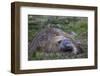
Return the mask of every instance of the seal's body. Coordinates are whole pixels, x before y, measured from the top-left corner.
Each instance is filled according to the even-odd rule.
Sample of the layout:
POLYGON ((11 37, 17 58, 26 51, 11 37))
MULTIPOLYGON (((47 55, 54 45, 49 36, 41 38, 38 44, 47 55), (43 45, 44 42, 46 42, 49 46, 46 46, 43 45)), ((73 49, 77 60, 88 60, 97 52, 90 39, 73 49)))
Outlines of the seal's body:
POLYGON ((36 51, 38 51, 38 49, 41 49, 41 51, 51 52, 56 51, 67 52, 71 52, 75 54, 77 54, 79 51, 81 47, 79 47, 81 46, 76 43, 78 42, 74 42, 76 41, 71 37, 73 36, 69 34, 64 32, 64 31, 61 30, 57 28, 52 27, 48 27, 44 29, 43 29, 37 34, 36 35, 33 39, 31 43, 29 45, 29 53, 31 54, 36 51))

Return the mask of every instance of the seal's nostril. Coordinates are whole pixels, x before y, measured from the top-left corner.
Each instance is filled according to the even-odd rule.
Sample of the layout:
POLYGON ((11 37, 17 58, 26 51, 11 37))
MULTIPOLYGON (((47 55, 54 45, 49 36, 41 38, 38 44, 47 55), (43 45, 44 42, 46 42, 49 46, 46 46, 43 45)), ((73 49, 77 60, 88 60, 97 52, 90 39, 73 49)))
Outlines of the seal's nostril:
POLYGON ((72 52, 73 50, 73 48, 71 47, 65 47, 67 48, 62 48, 62 51, 67 52, 72 52))
POLYGON ((73 48, 70 46, 65 48, 71 50, 73 48))

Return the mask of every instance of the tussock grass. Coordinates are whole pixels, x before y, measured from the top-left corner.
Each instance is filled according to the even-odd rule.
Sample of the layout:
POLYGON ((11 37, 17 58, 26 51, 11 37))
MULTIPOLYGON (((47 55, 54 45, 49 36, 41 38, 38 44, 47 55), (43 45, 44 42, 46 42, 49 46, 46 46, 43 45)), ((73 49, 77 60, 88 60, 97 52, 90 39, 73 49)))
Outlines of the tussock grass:
POLYGON ((68 59, 83 58, 87 58, 88 56, 88 52, 87 48, 88 50, 87 46, 88 48, 87 42, 88 42, 87 38, 88 40, 87 36, 88 37, 87 33, 88 29, 88 18, 84 17, 73 17, 65 16, 67 17, 63 16, 49 16, 33 15, 29 15, 28 18, 28 42, 30 43, 34 37, 37 32, 38 34, 38 32, 49 24, 52 24, 52 26, 60 29, 66 32, 75 32, 76 34, 76 36, 74 37, 76 40, 80 40, 82 44, 83 48, 83 53, 77 54, 76 55, 72 53, 64 52, 46 52, 39 50, 41 51, 35 51, 37 52, 33 53, 33 55, 31 59, 34 60, 44 60, 59 59, 68 59))

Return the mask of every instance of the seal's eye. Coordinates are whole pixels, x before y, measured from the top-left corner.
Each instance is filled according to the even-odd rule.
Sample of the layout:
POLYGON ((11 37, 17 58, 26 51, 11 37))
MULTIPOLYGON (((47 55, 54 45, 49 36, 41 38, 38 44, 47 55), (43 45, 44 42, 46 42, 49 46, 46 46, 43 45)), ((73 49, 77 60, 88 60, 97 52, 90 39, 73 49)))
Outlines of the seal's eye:
POLYGON ((63 41, 61 40, 57 42, 59 43, 59 44, 63 41))

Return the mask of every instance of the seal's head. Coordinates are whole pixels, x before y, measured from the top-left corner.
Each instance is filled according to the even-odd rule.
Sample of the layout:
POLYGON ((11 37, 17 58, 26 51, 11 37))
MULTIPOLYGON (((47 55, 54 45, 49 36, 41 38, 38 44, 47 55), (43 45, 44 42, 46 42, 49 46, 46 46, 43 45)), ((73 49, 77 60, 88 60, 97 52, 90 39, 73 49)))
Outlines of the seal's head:
POLYGON ((57 42, 58 46, 60 51, 71 52, 73 51, 75 47, 74 46, 74 45, 70 39, 71 38, 69 38, 62 36, 56 36, 54 40, 57 42))
POLYGON ((71 41, 67 39, 63 39, 65 40, 62 40, 58 42, 59 44, 60 50, 64 51, 68 52, 66 51, 72 52, 73 50, 73 46, 71 41))

